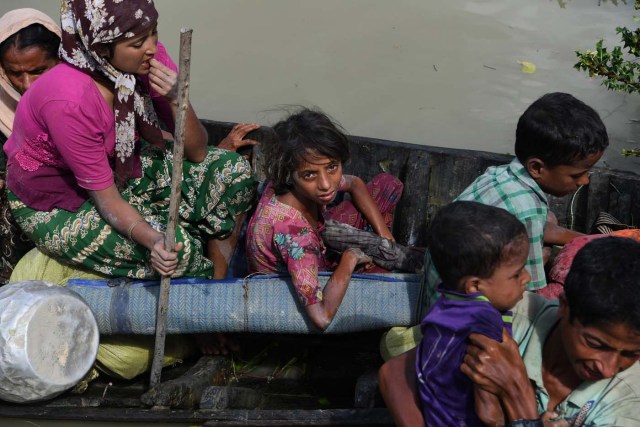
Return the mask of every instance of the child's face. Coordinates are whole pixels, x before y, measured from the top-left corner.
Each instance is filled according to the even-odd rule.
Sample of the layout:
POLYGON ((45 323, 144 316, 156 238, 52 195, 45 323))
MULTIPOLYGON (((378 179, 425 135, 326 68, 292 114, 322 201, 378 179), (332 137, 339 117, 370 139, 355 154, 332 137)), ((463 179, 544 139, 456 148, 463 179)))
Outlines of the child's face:
POLYGON ((340 183, 342 176, 342 165, 339 160, 320 155, 315 152, 310 152, 298 166, 293 175, 293 185, 292 194, 303 203, 310 202, 320 205, 327 205, 335 199, 340 183))
POLYGON ((603 156, 603 151, 597 153, 591 154, 571 165, 560 165, 552 167, 548 167, 543 164, 533 171, 528 168, 529 172, 544 192, 554 196, 559 197, 569 194, 577 190, 579 186, 589 184, 589 171, 598 161, 603 156))
POLYGON ((522 297, 525 290, 525 286, 531 279, 529 272, 525 269, 525 265, 529 251, 529 246, 528 239, 524 236, 511 242, 503 251, 509 251, 510 256, 501 263, 495 270, 491 277, 485 279, 481 279, 478 285, 478 291, 488 298, 494 307, 502 311, 512 308, 522 297))

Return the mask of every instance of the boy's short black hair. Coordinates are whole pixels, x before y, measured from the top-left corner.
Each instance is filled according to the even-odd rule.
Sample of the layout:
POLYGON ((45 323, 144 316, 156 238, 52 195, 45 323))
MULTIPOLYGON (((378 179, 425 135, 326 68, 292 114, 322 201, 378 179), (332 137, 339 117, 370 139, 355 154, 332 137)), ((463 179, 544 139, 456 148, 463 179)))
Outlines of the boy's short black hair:
POLYGON ((34 23, 18 31, 0 43, 0 60, 4 60, 4 55, 10 48, 15 46, 16 49, 21 50, 35 46, 40 48, 47 53, 47 59, 58 58, 58 50, 60 43, 60 37, 56 34, 52 32, 42 25, 37 23, 34 23))
POLYGON ((346 163, 350 156, 349 141, 340 125, 323 112, 306 108, 302 108, 273 126, 275 138, 264 146, 266 176, 271 182, 276 194, 282 194, 292 189, 291 175, 305 158, 311 153, 317 154, 346 163))
POLYGON ((549 168, 560 165, 571 165, 589 155, 604 151, 609 143, 607 132, 605 127, 597 112, 583 102, 566 93, 555 92, 546 94, 529 106, 519 119, 516 132, 515 153, 520 162, 524 165, 527 160, 534 157, 541 159, 549 168))
POLYGON ((442 288, 461 291, 462 279, 468 276, 487 278, 491 276, 500 263, 512 256, 509 246, 518 239, 527 240, 526 228, 516 217, 504 209, 471 201, 456 201, 439 210, 431 223, 428 239, 428 246, 433 263, 443 281, 442 288))
POLYGON ((623 324, 640 334, 640 243, 630 238, 610 236, 596 239, 588 243, 576 254, 565 282, 564 292, 572 321, 575 317, 585 326, 594 325, 623 324))

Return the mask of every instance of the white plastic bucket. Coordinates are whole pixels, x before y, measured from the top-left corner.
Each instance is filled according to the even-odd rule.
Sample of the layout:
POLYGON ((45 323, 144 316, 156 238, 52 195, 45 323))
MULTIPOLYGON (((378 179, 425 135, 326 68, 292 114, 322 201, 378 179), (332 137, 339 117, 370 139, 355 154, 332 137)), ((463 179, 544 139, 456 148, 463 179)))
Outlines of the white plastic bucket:
POLYGON ((0 287, 0 399, 13 402, 28 402, 52 398, 77 384, 93 365, 98 350, 99 336, 97 325, 91 310, 81 298, 72 291, 52 283, 36 280, 16 282, 0 287))

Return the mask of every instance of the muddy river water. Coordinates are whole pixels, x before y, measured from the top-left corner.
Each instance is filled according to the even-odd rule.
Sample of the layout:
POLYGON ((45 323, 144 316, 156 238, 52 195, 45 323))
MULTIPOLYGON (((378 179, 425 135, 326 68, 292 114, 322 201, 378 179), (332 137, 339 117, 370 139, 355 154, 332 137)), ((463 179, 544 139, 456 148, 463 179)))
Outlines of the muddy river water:
MULTIPOLYGON (((640 160, 620 158, 619 150, 639 145, 640 96, 609 92, 588 76, 573 69, 575 50, 591 48, 601 38, 610 43, 616 42, 615 27, 622 25, 635 28, 633 1, 589 0, 315 0, 216 0, 191 0, 185 1, 155 0, 160 14, 160 38, 177 59, 180 26, 194 28, 191 99, 200 117, 226 121, 255 121, 270 125, 282 115, 281 106, 295 104, 316 105, 335 117, 352 134, 423 144, 513 153, 513 137, 518 115, 535 99, 548 91, 568 91, 597 109, 605 120, 613 145, 602 161, 612 167, 640 171, 640 160), (520 69, 523 61, 535 64, 535 72, 529 75, 520 69)), ((57 17, 58 0, 2 0, 0 14, 17 7, 33 6, 57 17)))

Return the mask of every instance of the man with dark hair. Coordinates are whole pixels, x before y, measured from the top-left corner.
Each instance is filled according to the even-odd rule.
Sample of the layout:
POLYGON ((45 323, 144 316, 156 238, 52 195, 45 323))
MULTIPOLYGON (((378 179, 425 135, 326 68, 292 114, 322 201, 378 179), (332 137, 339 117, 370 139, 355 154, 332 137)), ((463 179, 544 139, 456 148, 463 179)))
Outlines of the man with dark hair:
MULTIPOLYGON (((554 420, 550 425, 565 426, 640 426, 640 366, 637 362, 640 357, 640 243, 627 238, 608 237, 591 241, 577 254, 565 285, 565 294, 557 301, 547 300, 541 296, 529 293, 514 307, 513 340, 505 333, 501 343, 479 335, 473 335, 461 369, 479 387, 494 394, 499 398, 510 426, 543 426, 543 421, 554 420)), ((387 405, 399 425, 418 425, 422 424, 417 397, 414 371, 415 349, 386 362, 380 370, 380 386, 387 405)))

